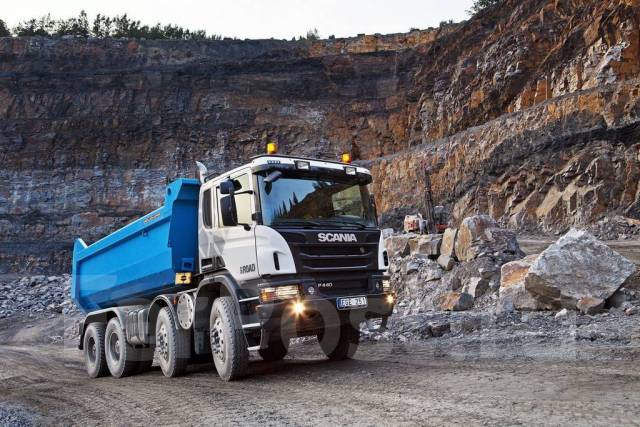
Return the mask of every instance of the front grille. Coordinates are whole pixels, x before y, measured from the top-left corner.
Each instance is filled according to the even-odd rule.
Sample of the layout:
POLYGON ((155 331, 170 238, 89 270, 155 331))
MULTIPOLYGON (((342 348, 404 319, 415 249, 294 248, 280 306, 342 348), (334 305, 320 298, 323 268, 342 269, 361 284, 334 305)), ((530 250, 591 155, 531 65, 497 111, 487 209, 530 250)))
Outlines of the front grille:
POLYGON ((308 255, 320 256, 325 255, 363 255, 372 250, 371 245, 343 245, 339 246, 325 245, 305 245, 301 247, 300 252, 308 255))
POLYGON ((322 273, 367 271, 378 270, 378 247, 380 235, 380 231, 350 230, 338 229, 332 230, 296 229, 294 230, 278 230, 288 243, 295 261, 297 272, 302 273, 322 273), (321 241, 320 234, 328 231, 353 235, 356 240, 333 242, 321 241))
POLYGON ((297 246, 300 265, 303 269, 310 270, 353 269, 367 269, 372 268, 373 264, 377 264, 377 244, 368 244, 348 245, 344 244, 336 245, 325 245, 301 244, 297 246))

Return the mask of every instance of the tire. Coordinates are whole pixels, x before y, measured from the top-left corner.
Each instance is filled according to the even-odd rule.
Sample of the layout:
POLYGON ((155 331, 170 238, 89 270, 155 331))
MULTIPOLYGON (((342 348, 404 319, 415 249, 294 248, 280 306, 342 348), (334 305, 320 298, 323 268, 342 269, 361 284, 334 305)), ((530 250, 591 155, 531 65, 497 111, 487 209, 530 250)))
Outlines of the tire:
POLYGON ((270 362, 282 360, 288 352, 289 343, 289 339, 283 339, 279 338, 269 342, 268 348, 258 350, 259 354, 263 360, 270 362))
POLYGON ((210 339, 214 363, 218 373, 221 378, 226 381, 231 381, 242 377, 247 371, 249 356, 249 352, 247 348, 246 340, 235 304, 231 297, 220 297, 215 300, 211 310, 210 321, 210 339))
POLYGON ((114 317, 108 322, 105 333, 104 341, 106 361, 109 371, 114 378, 119 378, 128 376, 136 372, 138 365, 137 350, 127 343, 125 333, 118 318, 114 317))
POLYGON ((109 373, 106 360, 104 343, 105 327, 105 323, 91 323, 86 329, 83 340, 83 347, 86 369, 89 377, 94 378, 105 376, 109 373))
POLYGON ((342 360, 352 358, 357 350, 359 343, 359 330, 355 328, 350 324, 346 324, 336 328, 328 329, 319 334, 318 339, 321 349, 330 360, 342 360))
POLYGON ((159 313, 156 324, 156 348, 158 352, 158 359, 161 370, 166 377, 175 377, 185 374, 188 363, 190 354, 190 332, 182 329, 177 329, 175 320, 171 311, 168 307, 164 307, 159 313))

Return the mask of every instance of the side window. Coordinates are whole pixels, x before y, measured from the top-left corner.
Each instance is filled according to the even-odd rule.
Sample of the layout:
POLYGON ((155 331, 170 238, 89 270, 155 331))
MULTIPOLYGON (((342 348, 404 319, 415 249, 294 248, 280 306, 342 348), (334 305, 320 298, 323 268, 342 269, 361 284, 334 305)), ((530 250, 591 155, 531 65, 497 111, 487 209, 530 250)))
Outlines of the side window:
POLYGON ((211 193, 211 189, 207 189, 203 194, 202 207, 202 213, 203 223, 205 227, 210 228, 212 227, 212 206, 211 193))
MULTIPOLYGON (((235 197, 238 215, 238 223, 251 224, 252 222, 252 211, 251 207, 253 198, 251 194, 237 194, 235 197)), ((250 185, 249 174, 244 174, 234 179, 235 192, 241 192, 250 190, 250 185)))

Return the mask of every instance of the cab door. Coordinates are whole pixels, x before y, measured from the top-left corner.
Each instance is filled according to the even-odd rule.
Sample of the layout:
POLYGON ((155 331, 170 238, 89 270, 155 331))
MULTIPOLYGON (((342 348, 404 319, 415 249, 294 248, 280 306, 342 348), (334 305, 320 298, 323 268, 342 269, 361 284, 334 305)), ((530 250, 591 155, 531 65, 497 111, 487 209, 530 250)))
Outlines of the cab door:
POLYGON ((259 277, 257 266, 255 239, 255 223, 253 219, 256 210, 255 195, 250 169, 245 169, 228 177, 234 182, 235 192, 233 196, 220 194, 219 182, 214 185, 216 224, 213 230, 213 241, 214 251, 219 254, 223 261, 226 269, 230 272, 239 283, 259 277), (237 206, 238 226, 223 226, 220 211, 220 201, 221 197, 234 197, 237 206))

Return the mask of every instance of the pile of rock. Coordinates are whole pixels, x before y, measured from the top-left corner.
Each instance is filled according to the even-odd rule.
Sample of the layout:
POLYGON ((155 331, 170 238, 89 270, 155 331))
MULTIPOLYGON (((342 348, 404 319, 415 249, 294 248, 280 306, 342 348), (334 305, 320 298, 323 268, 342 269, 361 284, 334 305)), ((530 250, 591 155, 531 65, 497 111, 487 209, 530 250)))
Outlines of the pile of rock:
POLYGON ((443 235, 432 235, 420 236, 413 234, 390 236, 385 241, 386 248, 392 261, 391 270, 392 282, 402 298, 400 305, 404 304, 409 313, 423 310, 437 310, 458 311, 467 310, 488 293, 496 293, 500 285, 500 269, 503 264, 523 257, 524 253, 520 250, 515 235, 512 231, 501 228, 491 217, 483 215, 466 218, 458 229, 447 229, 443 235))
POLYGON ((625 310, 634 311, 630 300, 635 299, 635 290, 631 289, 636 268, 634 264, 585 231, 572 229, 538 256, 532 256, 503 265, 502 270, 498 311, 560 309, 578 310, 585 314, 593 314, 607 307, 621 308, 625 310))
POLYGON ((70 276, 66 274, 61 276, 29 276, 0 284, 0 319, 19 314, 28 314, 34 316, 52 314, 65 314, 74 315, 79 313, 70 298, 70 276))
POLYGON ((634 264, 585 231, 571 230, 539 255, 526 257, 520 249, 514 232, 501 228, 490 216, 480 215, 464 219, 458 229, 448 228, 443 235, 422 236, 413 234, 390 235, 384 241, 391 260, 390 272, 392 284, 399 296, 398 313, 406 316, 428 311, 463 311, 473 308, 495 312, 499 314, 517 311, 554 310, 569 309, 592 315, 605 308, 619 309, 630 315, 639 311, 640 285, 634 264))

